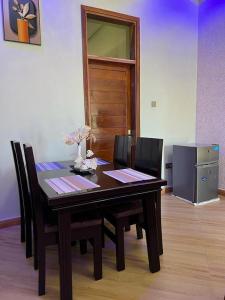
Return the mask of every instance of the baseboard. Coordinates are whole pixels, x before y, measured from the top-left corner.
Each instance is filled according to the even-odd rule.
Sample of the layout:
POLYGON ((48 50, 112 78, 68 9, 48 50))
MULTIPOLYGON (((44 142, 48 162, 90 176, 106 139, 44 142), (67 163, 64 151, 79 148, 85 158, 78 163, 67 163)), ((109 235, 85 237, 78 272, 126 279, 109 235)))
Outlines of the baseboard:
POLYGON ((165 194, 172 193, 173 189, 174 188, 167 186, 169 187, 165 187, 163 190, 165 194))
MULTIPOLYGON (((166 194, 167 193, 172 193, 173 189, 172 187, 166 187, 161 191, 166 194)), ((225 196, 225 190, 223 189, 218 189, 218 194, 224 196, 225 196)))
POLYGON ((223 189, 218 189, 219 196, 220 195, 225 196, 225 190, 223 189))
POLYGON ((8 219, 4 220, 0 220, 0 229, 3 228, 9 227, 12 226, 19 225, 20 223, 20 217, 18 217, 16 218, 8 219))

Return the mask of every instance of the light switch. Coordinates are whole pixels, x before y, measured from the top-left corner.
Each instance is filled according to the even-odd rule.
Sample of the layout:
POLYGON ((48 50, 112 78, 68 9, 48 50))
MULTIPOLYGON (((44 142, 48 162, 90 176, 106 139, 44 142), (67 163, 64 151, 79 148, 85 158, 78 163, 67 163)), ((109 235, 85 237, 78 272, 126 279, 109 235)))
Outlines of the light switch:
POLYGON ((151 103, 151 107, 154 108, 157 106, 157 102, 156 101, 152 101, 151 103))

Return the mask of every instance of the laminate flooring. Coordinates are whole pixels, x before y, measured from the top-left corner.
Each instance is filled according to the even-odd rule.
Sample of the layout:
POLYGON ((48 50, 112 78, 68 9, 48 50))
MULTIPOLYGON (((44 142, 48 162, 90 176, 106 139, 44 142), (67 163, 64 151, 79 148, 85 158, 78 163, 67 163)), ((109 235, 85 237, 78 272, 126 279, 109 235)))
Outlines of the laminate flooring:
MULTIPOLYGON (((164 254, 160 257, 161 271, 153 274, 149 272, 145 240, 136 240, 135 229, 133 225, 130 232, 125 232, 126 269, 118 273, 115 268, 115 247, 110 240, 106 239, 106 246, 103 250, 103 280, 95 281, 92 276, 93 268, 92 247, 88 246, 88 254, 80 255, 78 246, 73 247, 72 251, 73 261, 73 297, 77 300, 165 300, 223 300, 225 293, 225 198, 221 196, 221 201, 196 207, 182 201, 171 195, 162 195, 162 215, 164 254)), ((41 297, 37 296, 37 271, 33 271, 32 259, 25 259, 25 252, 24 245, 19 242, 19 226, 0 229, 0 300, 6 300, 59 299, 59 270, 57 250, 56 246, 48 247, 46 263, 47 274, 46 287, 46 295, 41 297)))

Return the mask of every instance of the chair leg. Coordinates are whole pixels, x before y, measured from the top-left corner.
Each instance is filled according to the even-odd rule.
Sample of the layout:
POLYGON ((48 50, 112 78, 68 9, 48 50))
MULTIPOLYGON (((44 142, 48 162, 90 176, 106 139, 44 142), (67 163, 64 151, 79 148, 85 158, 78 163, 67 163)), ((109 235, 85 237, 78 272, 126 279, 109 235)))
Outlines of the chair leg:
POLYGON ((93 250, 94 268, 94 276, 95 280, 99 280, 102 279, 102 234, 100 230, 97 230, 95 237, 93 241, 93 250))
POLYGON ((26 236, 25 231, 26 233, 25 226, 25 222, 24 217, 25 216, 21 215, 20 228, 20 237, 21 243, 24 243, 26 240, 26 236))
POLYGON ((141 225, 137 223, 136 225, 136 229, 137 239, 142 239, 143 238, 143 234, 141 225))
POLYGON ((32 257, 32 229, 31 220, 27 220, 26 225, 26 258, 28 258, 32 257))
POLYGON ((105 242, 104 227, 104 218, 102 218, 101 230, 102 244, 102 248, 106 247, 105 246, 105 242))
POLYGON ((130 225, 125 225, 125 231, 127 232, 131 230, 131 229, 130 225))
POLYGON ((115 228, 116 242, 116 260, 117 270, 120 271, 124 270, 125 268, 125 262, 124 245, 124 230, 122 225, 120 224, 116 224, 115 228))
POLYGON ((45 246, 43 242, 41 242, 38 248, 38 260, 39 278, 38 283, 39 287, 38 288, 38 292, 39 296, 44 295, 45 293, 45 286, 46 268, 46 255, 45 246))
POLYGON ((87 252, 87 240, 80 240, 80 253, 82 254, 86 254, 87 252))
POLYGON ((76 246, 77 241, 72 241, 71 244, 71 246, 76 246))
POLYGON ((33 260, 34 266, 34 270, 37 270, 38 268, 38 259, 37 244, 37 235, 36 231, 34 227, 36 226, 33 224, 33 236, 34 252, 34 262, 33 260))
POLYGON ((24 207, 23 201, 20 198, 20 237, 21 243, 24 243, 26 240, 26 233, 25 222, 24 207))

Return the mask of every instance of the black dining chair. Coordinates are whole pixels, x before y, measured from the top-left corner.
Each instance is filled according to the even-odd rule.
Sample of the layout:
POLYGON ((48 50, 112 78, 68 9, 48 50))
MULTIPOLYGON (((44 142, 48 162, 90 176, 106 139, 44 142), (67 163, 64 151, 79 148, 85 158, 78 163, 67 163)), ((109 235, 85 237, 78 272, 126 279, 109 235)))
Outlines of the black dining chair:
POLYGON ((14 161, 16 172, 18 186, 20 203, 20 207, 21 229, 21 242, 26 242, 26 258, 30 258, 32 255, 32 234, 31 207, 31 203, 29 197, 25 171, 23 163, 23 159, 21 150, 20 143, 16 141, 10 141, 12 149, 14 161))
MULTIPOLYGON (((30 189, 33 212, 35 230, 37 245, 37 254, 38 270, 39 274, 38 279, 38 291, 39 295, 45 295, 45 284, 46 262, 46 247, 50 245, 54 245, 58 243, 58 231, 57 224, 53 225, 46 218, 44 201, 42 201, 35 164, 32 146, 24 145, 24 150, 27 169, 29 185, 30 189)), ((94 277, 97 281, 102 278, 102 253, 101 240, 102 236, 101 229, 102 220, 95 213, 83 215, 82 214, 76 215, 76 221, 71 223, 71 241, 82 240, 89 240, 93 246, 94 262, 94 277)))
MULTIPOLYGON (((137 201, 128 204, 120 205, 111 208, 105 212, 105 218, 114 226, 115 230, 115 235, 108 227, 104 226, 104 230, 106 234, 116 245, 116 262, 118 271, 125 269, 124 241, 124 229, 130 225, 136 224, 137 238, 140 239, 143 237, 142 230, 145 228, 144 223, 143 211, 141 199, 137 199, 137 201)), ((137 138, 137 141, 135 155, 135 160, 133 164, 134 168, 147 174, 151 175, 155 177, 161 178, 161 172, 162 150, 163 140, 159 139, 145 138, 137 138)), ((160 236, 161 232, 161 193, 159 193, 156 202, 156 209, 157 217, 158 233, 160 236)), ((162 254, 162 243, 163 242, 159 241, 159 254, 162 254)))
POLYGON ((131 152, 132 140, 132 136, 128 135, 116 135, 115 137, 114 144, 113 163, 119 166, 124 167, 130 166, 131 162, 131 152))
POLYGON ((134 166, 135 169, 143 172, 155 177, 160 178, 161 178, 161 173, 162 155, 163 143, 163 139, 154 138, 142 137, 137 137, 134 166))
MULTIPOLYGON (((150 175, 161 179, 162 162, 163 140, 158 138, 138 137, 137 139, 134 165, 134 169, 150 175)), ((159 239, 159 254, 162 255, 163 253, 162 237, 161 214, 161 190, 157 194, 156 205, 157 227, 159 239)), ((141 236, 141 227, 137 223, 137 231, 141 236)))
MULTIPOLYGON (((109 226, 108 227, 104 221, 104 232, 116 245, 116 262, 117 270, 120 271, 125 268, 124 251, 124 231, 130 231, 130 225, 142 222, 142 206, 139 200, 135 202, 123 203, 109 208, 104 211, 104 217, 107 221, 113 225, 115 229, 115 233, 113 233, 109 226)), ((131 163, 131 157, 132 137, 128 135, 121 135, 123 136, 116 135, 114 143, 114 155, 113 159, 114 165, 118 168, 125 168, 130 167, 131 163)), ((137 238, 141 238, 138 233, 137 231, 137 238)))

